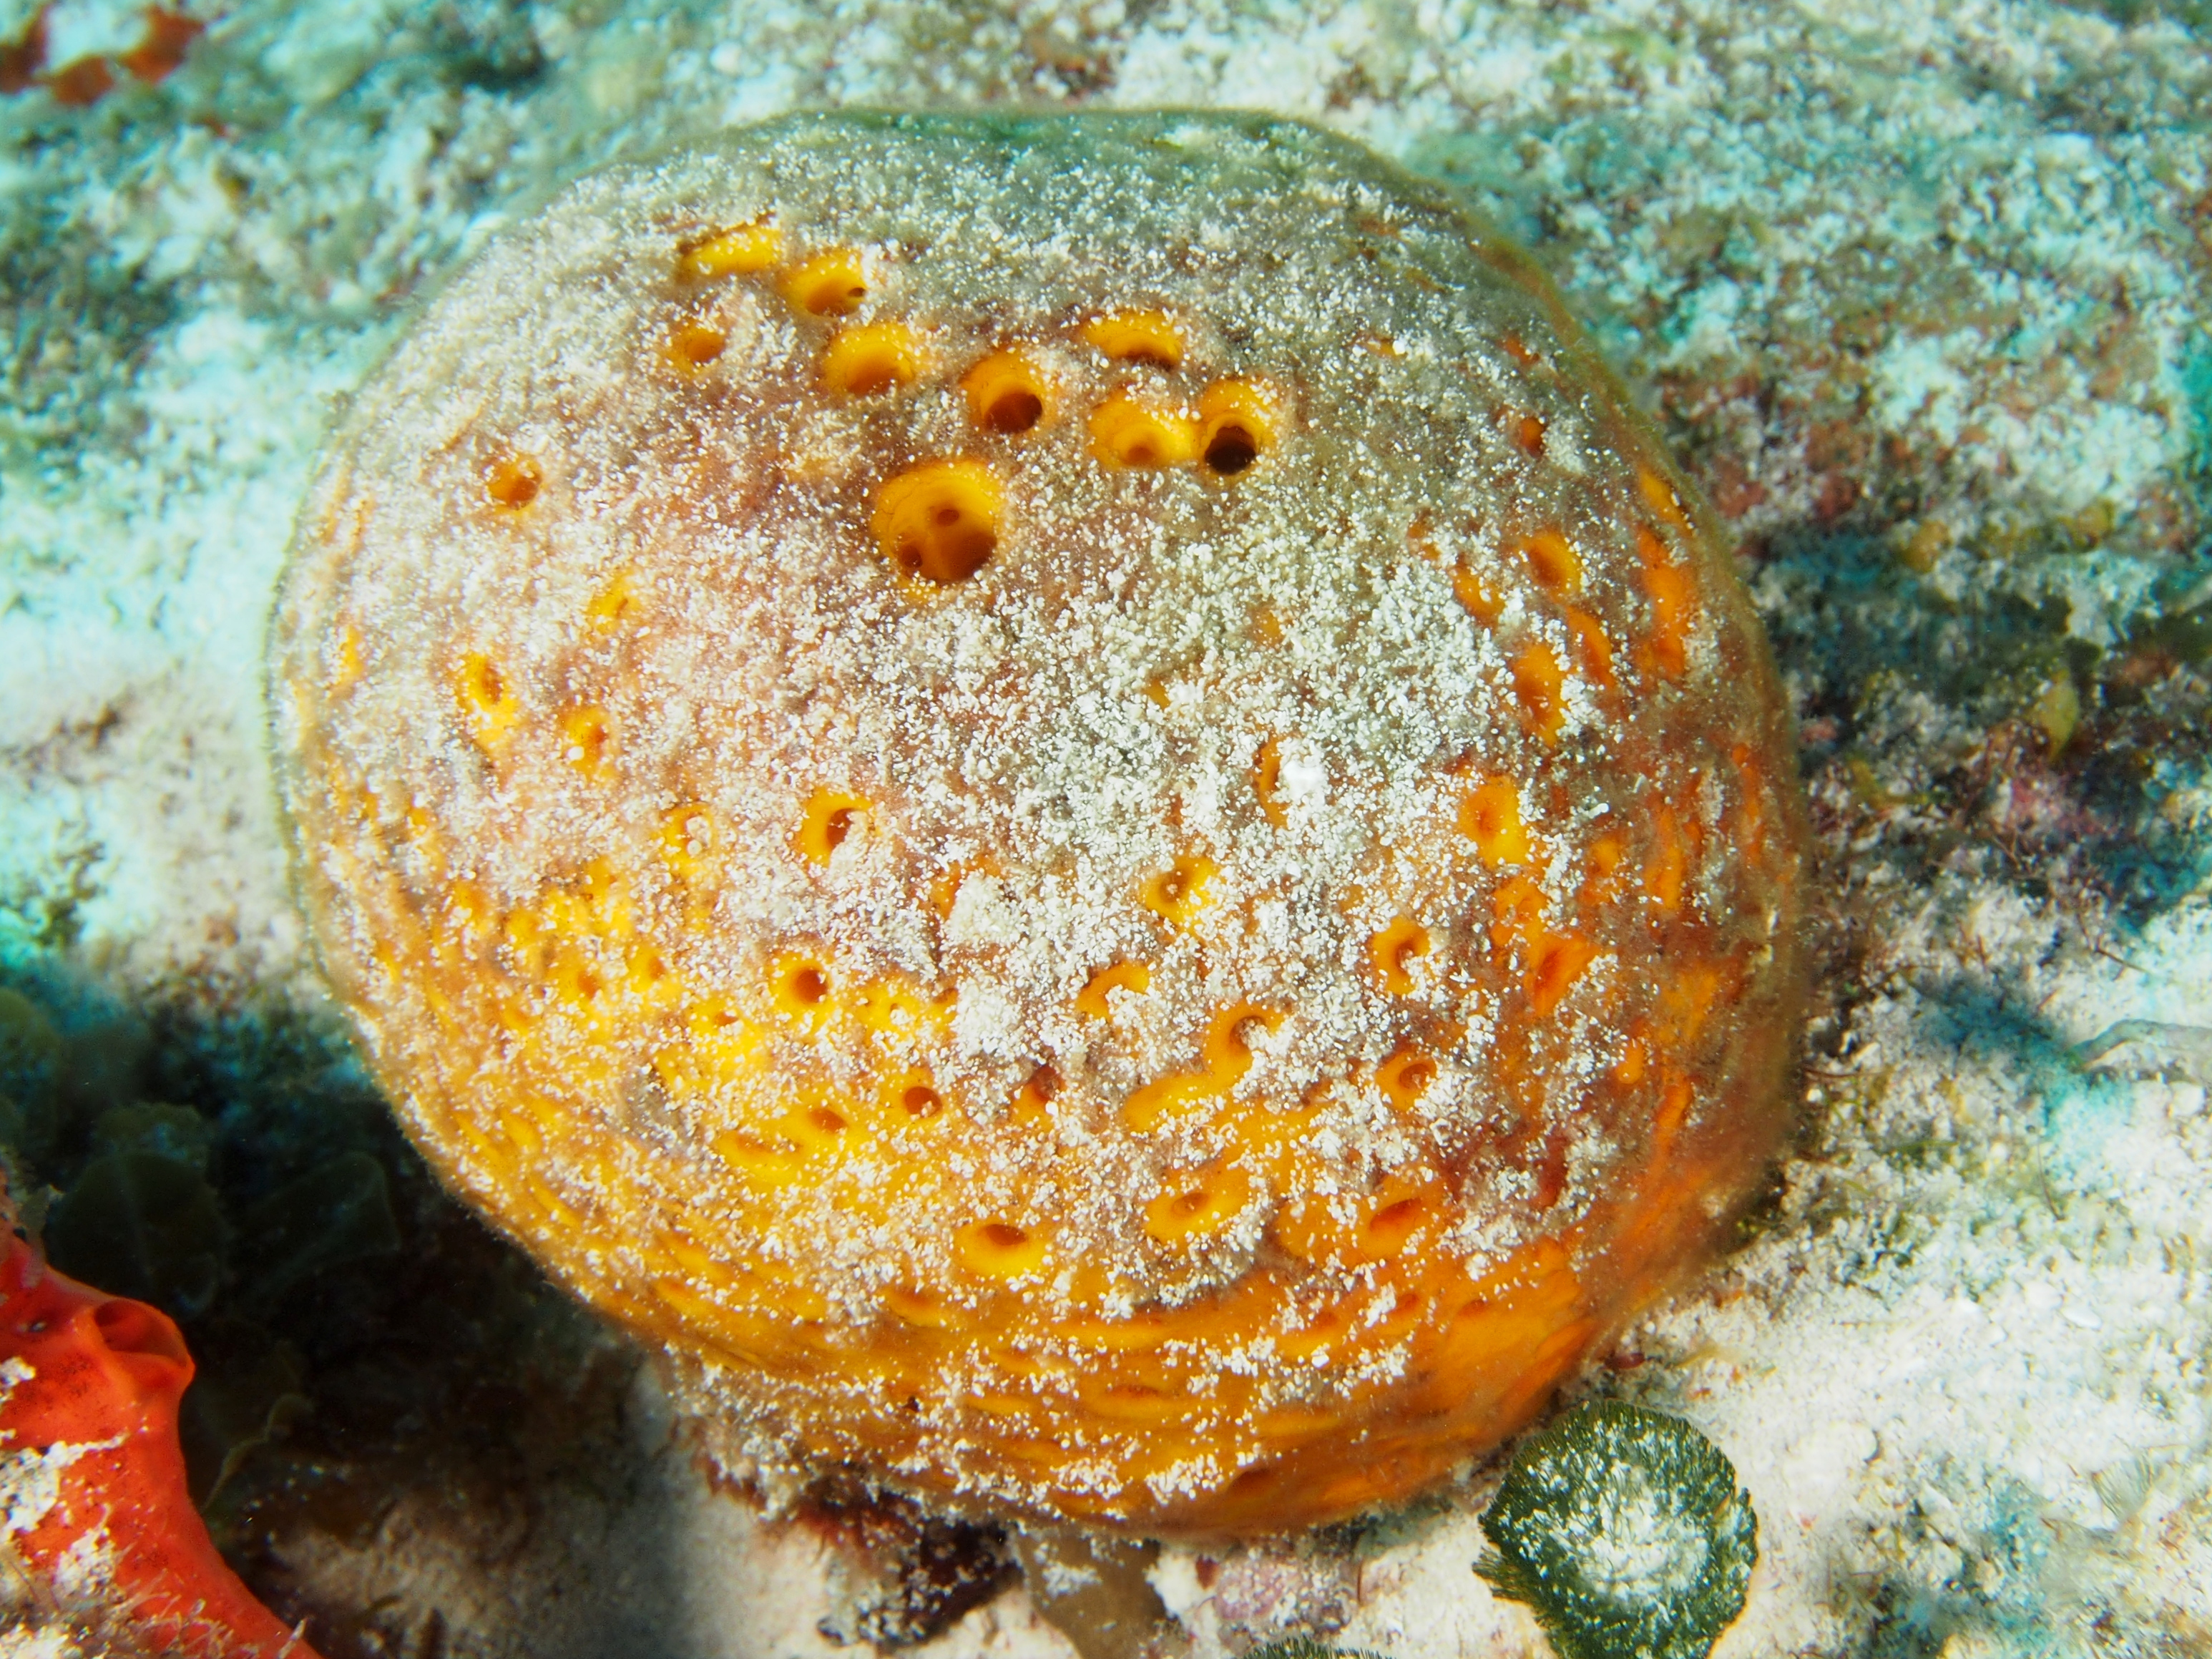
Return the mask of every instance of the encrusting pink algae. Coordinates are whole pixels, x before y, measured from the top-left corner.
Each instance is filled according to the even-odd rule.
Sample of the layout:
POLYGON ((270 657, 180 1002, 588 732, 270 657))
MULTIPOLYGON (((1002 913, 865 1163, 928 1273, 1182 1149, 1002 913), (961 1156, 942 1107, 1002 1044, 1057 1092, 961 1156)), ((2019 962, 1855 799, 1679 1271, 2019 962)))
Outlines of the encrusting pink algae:
POLYGON ((1434 188, 1315 128, 1260 117, 1170 113, 1053 118, 805 115, 585 179, 500 238, 434 302, 349 412, 301 519, 272 647, 277 738, 303 895, 331 979, 418 1144, 455 1187, 586 1299, 667 1346, 731 1457, 854 1470, 938 1504, 1162 1534, 1253 1533, 1322 1522, 1415 1492, 1527 1423, 1593 1347, 1698 1263, 1762 1178, 1787 1123, 1804 838, 1788 713, 1755 620, 1712 526, 1525 257, 1434 188))

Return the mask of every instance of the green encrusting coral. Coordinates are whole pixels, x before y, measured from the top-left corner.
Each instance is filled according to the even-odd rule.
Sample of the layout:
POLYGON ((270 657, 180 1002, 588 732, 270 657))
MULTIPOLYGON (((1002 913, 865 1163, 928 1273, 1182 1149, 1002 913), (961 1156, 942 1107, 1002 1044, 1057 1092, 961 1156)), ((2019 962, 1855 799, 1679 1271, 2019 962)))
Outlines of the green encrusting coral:
POLYGON ((1694 1427, 1677 1418, 1622 1402, 1595 1401, 1565 1414, 1523 1443, 1481 1525, 1495 1551, 1475 1565, 1500 1595, 1530 1606, 1563 1659, 1701 1659, 1742 1609, 1757 1553, 1756 1516, 1729 1460, 1694 1427))

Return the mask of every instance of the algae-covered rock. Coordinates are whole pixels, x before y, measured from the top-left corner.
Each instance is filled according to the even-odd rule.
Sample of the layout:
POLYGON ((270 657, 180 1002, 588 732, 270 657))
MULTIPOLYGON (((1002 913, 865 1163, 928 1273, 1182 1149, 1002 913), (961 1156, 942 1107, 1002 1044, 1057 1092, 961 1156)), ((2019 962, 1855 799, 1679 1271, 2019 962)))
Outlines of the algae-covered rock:
POLYGON ((1481 1527, 1497 1552, 1476 1568, 1501 1595, 1531 1607, 1564 1659, 1701 1659, 1741 1610, 1757 1554, 1756 1517, 1727 1459, 1698 1430, 1680 1419, 1620 1401, 1596 1401, 1577 1407, 1522 1443, 1481 1527))
POLYGON ((1312 1637, 1294 1637, 1254 1651, 1245 1659, 1386 1659, 1382 1655, 1332 1647, 1312 1637))

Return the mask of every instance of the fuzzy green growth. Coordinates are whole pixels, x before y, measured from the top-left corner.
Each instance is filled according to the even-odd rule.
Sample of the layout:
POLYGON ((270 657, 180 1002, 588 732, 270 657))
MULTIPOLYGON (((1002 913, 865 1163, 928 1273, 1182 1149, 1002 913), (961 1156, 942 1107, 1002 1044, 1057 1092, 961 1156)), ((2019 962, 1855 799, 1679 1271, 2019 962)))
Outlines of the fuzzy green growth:
POLYGON ((1704 1659, 1719 1635, 1741 1613, 1757 1553, 1755 1514, 1727 1458, 1696 1429, 1679 1419, 1621 1402, 1596 1401, 1577 1407, 1522 1443, 1481 1527, 1496 1551, 1475 1566, 1500 1595, 1530 1606, 1563 1659, 1704 1659))

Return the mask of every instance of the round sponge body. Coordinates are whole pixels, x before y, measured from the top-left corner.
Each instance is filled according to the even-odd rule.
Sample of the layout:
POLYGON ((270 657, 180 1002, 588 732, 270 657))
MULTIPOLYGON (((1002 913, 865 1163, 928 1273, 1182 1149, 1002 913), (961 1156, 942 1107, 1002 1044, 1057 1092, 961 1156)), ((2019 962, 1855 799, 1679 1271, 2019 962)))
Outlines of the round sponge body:
POLYGON ((1785 1125, 1803 836, 1787 713, 1753 617, 1709 524, 1524 257, 1439 191, 1324 131, 1266 118, 1176 113, 1021 118, 842 113, 793 118, 583 179, 498 237, 428 308, 349 411, 304 510, 274 629, 271 698, 301 890, 331 980, 418 1145, 454 1188, 587 1300, 666 1346, 732 1452, 793 1468, 842 1466, 945 1504, 1191 1534, 1322 1522, 1415 1491, 1527 1422, 1592 1347, 1698 1261, 1761 1179, 1785 1125))

